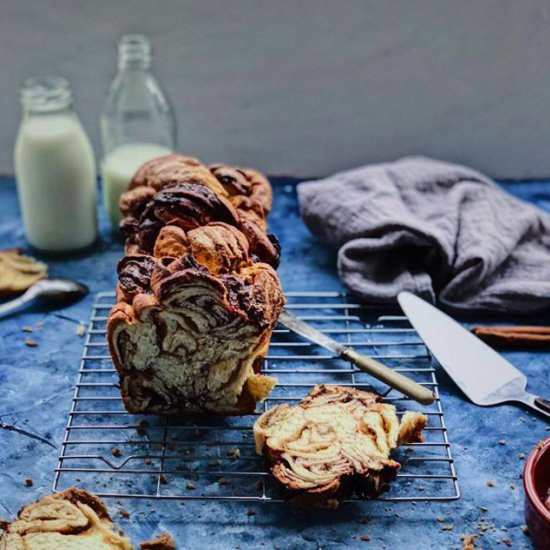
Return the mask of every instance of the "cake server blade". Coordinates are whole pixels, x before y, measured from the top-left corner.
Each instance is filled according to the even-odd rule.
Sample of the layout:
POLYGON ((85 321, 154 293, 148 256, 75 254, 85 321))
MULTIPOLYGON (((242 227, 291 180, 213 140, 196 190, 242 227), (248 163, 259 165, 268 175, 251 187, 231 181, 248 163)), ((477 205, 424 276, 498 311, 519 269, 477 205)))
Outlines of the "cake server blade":
POLYGON ((469 399, 476 404, 482 406, 496 405, 507 402, 519 402, 532 408, 543 415, 550 417, 550 401, 525 391, 527 379, 516 367, 449 316, 427 302, 409 292, 401 292, 398 296, 398 301, 402 309, 414 328, 438 362, 469 399))
POLYGON ((339 343, 306 323, 285 309, 279 316, 279 322, 286 327, 297 334, 329 350, 338 356, 353 363, 357 367, 415 400, 423 404, 431 404, 435 398, 434 394, 427 388, 419 384, 382 364, 371 357, 360 354, 352 348, 339 343))

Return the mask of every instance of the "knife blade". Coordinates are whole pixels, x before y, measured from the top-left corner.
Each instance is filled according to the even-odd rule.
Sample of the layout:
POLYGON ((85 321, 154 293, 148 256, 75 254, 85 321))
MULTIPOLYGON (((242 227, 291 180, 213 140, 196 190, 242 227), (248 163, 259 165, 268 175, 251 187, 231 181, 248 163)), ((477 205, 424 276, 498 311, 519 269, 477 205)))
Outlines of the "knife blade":
POLYGON ((339 343, 323 333, 317 330, 284 308, 279 317, 279 322, 293 332, 327 349, 343 359, 350 361, 359 368, 422 404, 431 404, 435 398, 434 394, 428 389, 368 356, 360 354, 351 347, 339 343))
POLYGON ((550 401, 532 394, 526 391, 527 379, 516 367, 449 316, 412 293, 403 291, 398 296, 398 302, 413 327, 437 361, 449 375, 467 397, 474 403, 481 406, 495 405, 507 402, 519 402, 532 408, 540 413, 550 417, 550 401))

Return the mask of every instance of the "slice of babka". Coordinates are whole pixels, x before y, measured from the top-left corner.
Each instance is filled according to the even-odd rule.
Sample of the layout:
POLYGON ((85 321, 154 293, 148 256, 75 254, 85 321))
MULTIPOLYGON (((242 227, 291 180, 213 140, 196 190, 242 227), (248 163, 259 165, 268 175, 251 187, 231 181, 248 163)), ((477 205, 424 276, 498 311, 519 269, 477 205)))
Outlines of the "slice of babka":
POLYGON ((264 456, 272 474, 293 504, 308 507, 337 508, 342 500, 352 495, 364 498, 373 498, 388 490, 390 484, 395 478, 401 464, 390 458, 391 451, 401 444, 422 441, 422 431, 427 422, 427 416, 414 412, 406 412, 400 421, 393 405, 382 403, 379 395, 362 391, 349 387, 317 385, 297 406, 283 404, 273 407, 259 417, 254 426, 254 433, 257 453, 264 456))
POLYGON ((78 488, 72 488, 63 492, 46 496, 36 502, 23 507, 13 522, 0 522, 0 550, 135 550, 129 539, 115 532, 113 523, 103 502, 93 494, 78 488))

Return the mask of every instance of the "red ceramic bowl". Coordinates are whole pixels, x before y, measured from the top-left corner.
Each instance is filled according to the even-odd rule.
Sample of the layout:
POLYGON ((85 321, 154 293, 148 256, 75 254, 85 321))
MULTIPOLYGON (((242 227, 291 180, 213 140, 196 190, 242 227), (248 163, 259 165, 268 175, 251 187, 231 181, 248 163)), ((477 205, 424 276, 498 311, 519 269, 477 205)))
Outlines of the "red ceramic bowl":
POLYGON ((550 512, 543 503, 543 499, 546 499, 550 484, 550 437, 537 445, 529 455, 524 468, 523 481, 525 492, 525 498, 524 509, 526 522, 532 539, 537 550, 550 550, 550 512))

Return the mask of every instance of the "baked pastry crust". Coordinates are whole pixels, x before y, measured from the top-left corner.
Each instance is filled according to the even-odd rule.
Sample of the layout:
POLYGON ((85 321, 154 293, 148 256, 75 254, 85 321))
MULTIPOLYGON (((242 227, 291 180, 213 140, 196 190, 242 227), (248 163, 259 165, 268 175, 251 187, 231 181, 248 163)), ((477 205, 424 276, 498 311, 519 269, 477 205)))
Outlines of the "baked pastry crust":
POLYGON ((273 476, 293 504, 306 507, 337 508, 342 500, 354 494, 364 498, 373 498, 388 490, 390 484, 396 477, 400 464, 388 456, 400 444, 422 441, 422 430, 427 422, 427 416, 414 412, 407 412, 400 423, 394 406, 381 403, 381 396, 349 387, 317 385, 297 406, 283 404, 273 407, 259 417, 254 426, 254 434, 257 453, 264 456, 273 476))
POLYGON ((129 539, 115 532, 113 523, 103 502, 97 496, 77 488, 71 488, 63 492, 46 496, 34 503, 24 507, 19 511, 17 519, 10 523, 5 522, 0 525, 0 550, 133 550, 134 548, 129 539))
POLYGON ((265 230, 265 220, 271 208, 272 200, 271 186, 263 174, 253 169, 233 167, 222 164, 214 164, 208 167, 195 158, 179 154, 171 154, 151 160, 143 165, 136 173, 129 185, 128 192, 121 197, 121 209, 124 216, 130 215, 128 208, 140 194, 148 194, 142 189, 136 190, 143 187, 152 189, 157 192, 169 185, 176 183, 191 183, 205 186, 220 196, 226 197, 242 214, 259 224, 261 228, 265 230))

